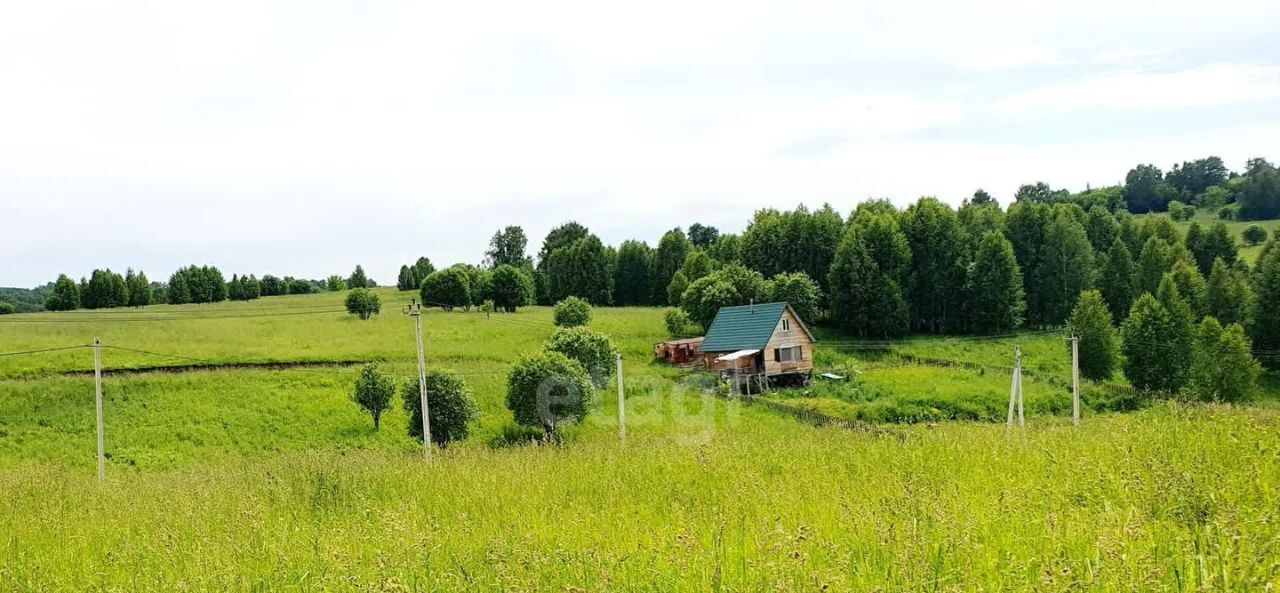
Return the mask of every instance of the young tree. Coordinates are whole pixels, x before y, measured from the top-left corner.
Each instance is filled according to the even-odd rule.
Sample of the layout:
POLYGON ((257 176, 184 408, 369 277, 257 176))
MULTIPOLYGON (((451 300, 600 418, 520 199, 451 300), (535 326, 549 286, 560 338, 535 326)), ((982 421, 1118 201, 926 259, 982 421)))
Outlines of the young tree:
POLYGON ((361 265, 357 265, 353 272, 347 280, 345 287, 335 289, 331 287, 330 290, 341 290, 347 288, 369 288, 371 285, 361 265))
POLYGON ((366 288, 357 288, 350 291, 347 295, 345 301, 346 308, 349 313, 357 316, 362 320, 367 320, 372 316, 380 313, 380 299, 376 293, 366 288))
POLYGON ((683 296, 690 283, 688 278, 683 270, 677 270, 667 288, 667 302, 674 305, 678 305, 682 302, 683 296))
POLYGON ((242 290, 245 300, 257 300, 261 295, 261 286, 256 276, 251 274, 240 278, 240 282, 242 286, 242 290))
POLYGON ((653 276, 653 251, 645 242, 628 240, 619 247, 614 279, 614 297, 617 304, 627 306, 653 304, 653 290, 649 284, 653 276))
POLYGON ((244 300, 238 275, 234 274, 227 287, 228 298, 233 301, 237 301, 244 300))
POLYGON ((685 337, 691 333, 690 329, 693 324, 687 313, 682 309, 674 307, 669 307, 664 312, 664 322, 669 335, 672 337, 685 337))
POLYGON ((1169 312, 1149 293, 1143 293, 1134 301, 1128 316, 1121 327, 1121 341, 1124 358, 1123 370, 1126 378, 1135 388, 1146 391, 1155 390, 1175 392, 1180 385, 1176 380, 1176 374, 1171 367, 1172 359, 1168 358, 1170 348, 1166 340, 1166 333, 1171 324, 1169 312))
POLYGON ((819 308, 822 296, 819 285, 810 278, 803 272, 795 272, 788 274, 778 274, 771 279, 771 292, 769 300, 788 303, 799 318, 809 323, 816 321, 819 316, 819 308))
POLYGON ((1012 204, 1006 217, 1007 234, 1013 246, 1015 256, 1023 276, 1023 283, 1027 304, 1026 322, 1030 325, 1041 325, 1045 317, 1041 300, 1040 262, 1044 243, 1044 232, 1050 220, 1050 208, 1044 204, 1035 202, 1022 201, 1012 204))
MULTIPOLYGON (((427 369, 423 385, 428 399, 428 418, 432 442, 443 448, 453 442, 465 440, 472 424, 479 414, 479 408, 461 376, 437 369, 427 369)), ((421 441, 423 437, 423 430, 421 396, 422 392, 418 380, 412 378, 402 385, 401 392, 403 409, 408 417, 407 430, 409 436, 421 441)))
POLYGON ((1169 375, 1170 393, 1177 393, 1186 382, 1189 372, 1194 343, 1195 320, 1191 307, 1180 293, 1171 272, 1162 279, 1155 296, 1162 306, 1169 314, 1169 325, 1163 337, 1166 343, 1166 352, 1169 375))
POLYGON ((614 372, 616 349, 607 337, 584 327, 559 327, 544 344, 544 349, 548 352, 557 352, 580 363, 588 372, 594 384, 598 387, 604 387, 614 372))
POLYGON ((552 229, 545 238, 538 256, 536 282, 543 280, 537 288, 538 292, 537 297, 539 304, 549 305, 565 295, 557 297, 550 293, 549 268, 553 253, 558 250, 568 248, 589 234, 587 228, 576 222, 571 221, 552 229))
POLYGON ((1135 275, 1135 293, 1149 292, 1154 293, 1165 273, 1169 272, 1177 258, 1177 253, 1172 245, 1158 237, 1152 236, 1146 240, 1138 260, 1135 275))
POLYGON ((714 269, 714 263, 710 257, 703 250, 692 250, 686 257, 684 263, 680 269, 684 274, 686 278, 689 282, 699 279, 711 273, 714 269))
POLYGON ((675 274, 683 265, 692 246, 681 229, 676 228, 665 233, 659 242, 653 261, 653 278, 651 284, 655 290, 654 301, 659 303, 676 304, 669 301, 667 290, 675 274))
POLYGON ((970 268, 967 289, 968 317, 975 330, 987 332, 1011 329, 1021 325, 1025 308, 1025 303, 1021 277, 1011 243, 1000 234, 993 231, 983 236, 977 250, 974 263, 970 268))
POLYGON ((6 301, 0 301, 0 315, 8 315, 16 313, 16 308, 13 304, 6 301))
POLYGON ((76 309, 80 307, 80 298, 79 289, 75 281, 64 274, 60 274, 54 284, 53 289, 45 304, 45 308, 50 311, 67 311, 76 309))
POLYGON ((1260 366, 1251 353, 1252 346, 1241 324, 1230 324, 1224 329, 1214 317, 1207 317, 1201 322, 1196 338, 1196 343, 1188 390, 1197 400, 1239 402, 1250 398, 1255 389, 1260 366))
POLYGON ((1130 253, 1123 241, 1117 237, 1107 251, 1098 280, 1097 285, 1114 319, 1123 319, 1128 313, 1136 292, 1133 263, 1130 253))
POLYGON ((272 275, 264 275, 260 282, 261 297, 283 295, 287 293, 287 288, 281 279, 272 275))
POLYGON ((1222 258, 1216 258, 1206 288, 1206 314, 1215 318, 1222 323, 1245 323, 1248 319, 1252 295, 1251 290, 1243 274, 1229 267, 1222 258))
POLYGON ((1269 350, 1280 349, 1280 247, 1275 247, 1280 239, 1274 239, 1269 242, 1258 260, 1254 283, 1253 317, 1250 329, 1255 347, 1269 350))
POLYGON ((578 297, 570 296, 557 303, 554 308, 554 322, 556 326, 565 327, 585 326, 590 323, 592 316, 592 307, 588 302, 578 297))
POLYGON ((413 268, 407 265, 402 265, 397 276, 397 289, 402 291, 411 290, 417 290, 418 280, 415 275, 413 268))
POLYGON ((1201 273, 1205 275, 1210 274, 1214 259, 1221 258, 1229 265, 1233 265, 1237 260, 1237 247, 1234 239, 1224 223, 1219 222, 1212 225, 1207 233, 1197 239, 1193 238, 1189 231, 1186 241, 1186 245, 1201 273))
POLYGON ((593 386, 587 372, 580 363, 557 352, 540 352, 524 356, 515 363, 507 381, 506 406, 512 411, 515 421, 522 425, 540 427, 549 439, 558 440, 561 427, 566 424, 580 422, 586 415, 594 394, 593 386))
POLYGON ((429 258, 425 257, 419 257, 412 266, 413 276, 417 281, 418 285, 413 288, 415 290, 419 288, 422 281, 428 276, 436 270, 429 258))
POLYGON ((726 306, 744 305, 753 301, 762 302, 769 297, 769 286, 760 273, 736 264, 730 264, 690 284, 682 297, 681 306, 692 319, 703 327, 704 331, 709 327, 719 309, 726 306))
POLYGON ((168 304, 183 304, 192 302, 192 295, 190 286, 188 283, 189 273, 187 268, 182 268, 172 274, 168 282, 167 299, 168 304))
POLYGON ((525 233, 521 227, 512 225, 504 228, 494 234, 490 241, 489 248, 485 254, 486 267, 495 268, 502 265, 510 265, 517 268, 525 268, 532 269, 532 261, 526 254, 528 240, 525 233))
POLYGON ((470 283, 470 278, 466 271, 453 267, 433 272, 421 283, 420 294, 423 303, 432 306, 438 306, 445 310, 450 310, 456 307, 468 308, 471 304, 470 283))
POLYGON ((378 363, 372 363, 363 367, 359 375, 356 379, 351 399, 372 416, 375 430, 379 428, 381 414, 388 408, 395 391, 395 387, 391 378, 382 372, 378 363))
POLYGON ((1100 381, 1111 378, 1118 364, 1118 346, 1112 316, 1100 292, 1093 290, 1088 290, 1081 293, 1071 316, 1068 331, 1079 339, 1079 365, 1081 376, 1089 380, 1100 381))
POLYGON ((555 249, 549 256, 545 268, 546 293, 553 299, 558 301, 568 296, 578 296, 599 305, 608 305, 612 300, 612 270, 616 254, 610 252, 595 235, 589 235, 567 247, 555 249))
MULTIPOLYGON (((330 275, 325 281, 325 287, 328 291, 333 292, 342 291, 348 289, 347 280, 336 274, 334 275, 330 275)), ((363 285, 356 285, 352 284, 350 288, 363 288, 363 285)))
POLYGON ((1101 253, 1107 250, 1120 235, 1120 226, 1115 217, 1111 212, 1101 205, 1094 205, 1088 209, 1085 225, 1086 234, 1093 249, 1096 253, 1101 253))
POLYGON ((533 302, 534 294, 533 280, 525 270, 509 264, 502 264, 493 269, 490 293, 496 308, 509 313, 514 313, 519 307, 528 305, 533 302))
POLYGON ((1080 292, 1092 287, 1093 254, 1083 225, 1070 216, 1058 212, 1046 227, 1039 265, 1038 282, 1041 291, 1040 300, 1043 315, 1042 322, 1055 325, 1065 323, 1080 292))
POLYGON ((1186 260, 1179 259, 1173 265, 1170 274, 1180 295, 1190 308, 1193 320, 1197 321, 1206 314, 1206 283, 1194 264, 1186 260))

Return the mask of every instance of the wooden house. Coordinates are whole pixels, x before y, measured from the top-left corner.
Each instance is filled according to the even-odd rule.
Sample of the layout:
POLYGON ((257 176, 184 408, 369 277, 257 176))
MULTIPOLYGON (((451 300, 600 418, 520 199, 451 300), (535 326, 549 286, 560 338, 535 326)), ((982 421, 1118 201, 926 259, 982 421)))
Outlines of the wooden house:
POLYGON ((734 379, 736 385, 744 380, 766 385, 776 382, 806 382, 813 370, 813 345, 816 341, 807 327, 787 303, 779 302, 720 308, 701 345, 702 358, 707 368, 734 379))
POLYGON ((654 345, 654 353, 655 357, 661 358, 672 364, 679 365, 700 361, 700 347, 704 339, 703 337, 689 338, 665 341, 654 345))

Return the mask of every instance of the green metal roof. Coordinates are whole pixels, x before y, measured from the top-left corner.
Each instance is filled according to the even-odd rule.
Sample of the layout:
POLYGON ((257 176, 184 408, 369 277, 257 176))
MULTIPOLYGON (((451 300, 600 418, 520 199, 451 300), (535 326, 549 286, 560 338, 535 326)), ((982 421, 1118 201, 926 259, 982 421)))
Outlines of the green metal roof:
POLYGON ((701 347, 702 352, 724 352, 748 349, 763 349, 768 342, 788 305, 785 302, 724 307, 719 310, 706 335, 701 347))

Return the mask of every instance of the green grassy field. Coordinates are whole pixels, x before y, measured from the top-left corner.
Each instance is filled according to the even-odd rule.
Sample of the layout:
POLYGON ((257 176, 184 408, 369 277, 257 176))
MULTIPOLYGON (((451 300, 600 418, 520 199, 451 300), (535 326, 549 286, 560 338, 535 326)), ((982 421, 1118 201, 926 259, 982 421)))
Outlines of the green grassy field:
MULTIPOLYGON (((822 383, 774 397, 835 415, 881 420, 889 407, 921 411, 915 422, 876 432, 813 426, 783 413, 709 395, 651 356, 652 343, 664 337, 660 309, 598 309, 591 327, 610 335, 626 358, 628 439, 619 442, 612 388, 560 447, 511 439, 511 416, 502 403, 506 370, 519 354, 536 349, 552 330, 550 310, 532 307, 512 316, 432 311, 425 315, 428 365, 463 373, 482 409, 473 436, 424 462, 396 404, 377 431, 346 397, 357 366, 109 374, 105 379, 108 479, 95 480, 92 376, 62 374, 93 368, 88 348, 0 358, 0 590, 369 591, 493 590, 628 591, 882 590, 887 591, 1179 590, 1258 591, 1280 585, 1280 410, 1263 406, 1208 406, 1162 403, 1138 412, 1089 415, 1079 429, 1069 426, 1065 389, 1027 377, 1028 427, 1008 433, 989 411, 1008 402, 1008 376, 1005 372, 902 364, 871 352, 819 346, 819 368, 860 369, 857 394, 822 383), (980 422, 953 422, 931 410, 973 409, 980 422)), ((12 317, 73 322, 0 324, 0 353, 87 344, 97 335, 105 344, 184 358, 104 348, 108 368, 194 363, 383 360, 396 375, 414 374, 413 324, 397 309, 411 294, 381 289, 385 313, 365 323, 338 311, 342 294, 266 298, 254 302, 12 317)), ((1027 367, 1051 375, 1065 371, 1066 351, 1059 335, 1040 334, 989 340, 914 340, 901 351, 1006 366, 1012 343, 1022 344, 1027 367)))
MULTIPOLYGON (((1262 244, 1247 247, 1241 236, 1244 229, 1255 224, 1265 229, 1269 237, 1275 236, 1276 229, 1280 229, 1280 219, 1253 221, 1229 221, 1219 219, 1216 212, 1202 211, 1197 211, 1196 215, 1187 221, 1174 222, 1174 226, 1184 235, 1192 222, 1197 222, 1206 230, 1212 225, 1220 222, 1225 224, 1237 243, 1241 259, 1252 265, 1257 259, 1261 252, 1262 244)), ((1168 217, 1165 213, 1145 215, 1152 216, 1168 217)))

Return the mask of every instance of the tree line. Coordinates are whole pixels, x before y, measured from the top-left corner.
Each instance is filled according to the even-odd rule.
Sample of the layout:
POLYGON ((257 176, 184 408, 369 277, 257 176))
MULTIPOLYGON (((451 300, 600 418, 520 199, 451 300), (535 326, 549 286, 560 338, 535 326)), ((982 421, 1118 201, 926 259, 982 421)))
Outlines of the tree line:
POLYGON ((43 308, 50 311, 61 311, 123 307, 137 307, 155 304, 179 304, 253 300, 261 297, 343 290, 349 287, 375 287, 376 283, 367 277, 359 264, 349 277, 332 276, 326 280, 309 280, 288 276, 282 277, 233 274, 229 281, 217 267, 192 265, 178 269, 164 282, 149 281, 144 272, 128 269, 123 276, 108 269, 95 269, 88 278, 83 277, 77 282, 64 273, 41 291, 45 296, 43 308))

